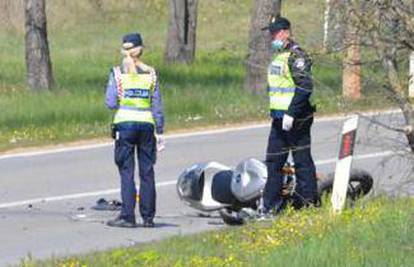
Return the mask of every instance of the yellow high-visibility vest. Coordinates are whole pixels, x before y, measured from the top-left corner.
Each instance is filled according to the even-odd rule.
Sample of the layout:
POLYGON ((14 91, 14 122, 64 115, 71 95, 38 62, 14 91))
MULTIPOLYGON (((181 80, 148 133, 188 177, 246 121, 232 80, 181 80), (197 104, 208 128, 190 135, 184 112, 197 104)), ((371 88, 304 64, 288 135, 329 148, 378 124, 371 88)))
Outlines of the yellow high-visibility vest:
POLYGON ((123 122, 146 122, 154 124, 154 120, 151 109, 151 101, 154 89, 154 81, 152 75, 147 73, 139 74, 125 74, 121 73, 120 67, 115 67, 113 70, 118 91, 119 107, 115 114, 114 121, 115 124, 123 122))
POLYGON ((270 110, 274 110, 287 111, 292 100, 294 96, 296 86, 292 77, 291 72, 288 65, 288 60, 291 52, 287 51, 288 52, 282 52, 275 55, 268 69, 268 81, 269 89, 268 91, 270 103, 270 110))

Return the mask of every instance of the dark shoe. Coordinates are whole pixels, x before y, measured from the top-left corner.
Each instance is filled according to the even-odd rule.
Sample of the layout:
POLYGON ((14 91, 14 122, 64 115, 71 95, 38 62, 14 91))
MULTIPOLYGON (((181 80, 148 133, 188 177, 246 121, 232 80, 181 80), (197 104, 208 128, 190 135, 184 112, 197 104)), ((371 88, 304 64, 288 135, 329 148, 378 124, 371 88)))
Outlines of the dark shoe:
POLYGON ((276 217, 271 213, 262 213, 258 215, 256 220, 259 221, 267 221, 272 220, 276 217))
POLYGON ((307 198, 295 199, 292 204, 292 205, 296 211, 297 210, 304 208, 319 208, 323 205, 322 204, 320 197, 315 197, 313 198, 307 198))
POLYGON ((144 219, 142 226, 146 228, 154 228, 155 226, 154 221, 153 223, 153 219, 144 219))
POLYGON ((273 210, 263 210, 263 211, 257 214, 257 220, 259 221, 263 221, 272 220, 276 218, 276 212, 273 210))
POLYGON ((264 208, 258 213, 257 218, 258 221, 268 220, 272 220, 274 219, 282 213, 285 209, 286 205, 286 201, 283 201, 283 200, 279 202, 274 207, 270 209, 264 208))
POLYGON ((109 220, 107 223, 108 226, 115 227, 130 228, 134 228, 138 226, 135 224, 137 223, 128 221, 123 218, 119 217, 116 218, 112 220, 109 220))

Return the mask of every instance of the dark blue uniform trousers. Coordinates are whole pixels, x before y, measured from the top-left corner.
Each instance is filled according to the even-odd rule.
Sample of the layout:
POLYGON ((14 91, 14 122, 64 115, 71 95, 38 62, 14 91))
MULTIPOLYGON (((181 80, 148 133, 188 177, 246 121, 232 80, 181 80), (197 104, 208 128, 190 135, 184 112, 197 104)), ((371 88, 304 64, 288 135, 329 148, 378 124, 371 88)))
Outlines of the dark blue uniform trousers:
POLYGON ((289 131, 282 130, 282 119, 275 119, 273 120, 269 137, 266 158, 266 162, 268 173, 268 177, 264 191, 264 205, 266 210, 271 210, 275 208, 277 210, 283 208, 283 200, 281 195, 283 183, 283 177, 281 171, 287 160, 290 151, 292 152, 293 160, 295 165, 297 182, 296 189, 297 194, 294 197, 294 207, 299 208, 310 203, 314 203, 317 199, 316 169, 311 154, 311 138, 310 134, 313 117, 305 119, 295 119, 292 129, 289 131))
POLYGON ((145 127, 142 129, 122 129, 118 130, 119 137, 115 142, 115 161, 118 167, 121 178, 121 193, 122 203, 121 218, 131 222, 135 222, 136 188, 134 180, 135 162, 135 150, 138 159, 140 183, 139 190, 139 194, 140 198, 139 205, 140 214, 144 220, 153 218, 155 214, 156 198, 156 194, 154 176, 154 170, 153 166, 156 160, 156 141, 153 127, 145 127))

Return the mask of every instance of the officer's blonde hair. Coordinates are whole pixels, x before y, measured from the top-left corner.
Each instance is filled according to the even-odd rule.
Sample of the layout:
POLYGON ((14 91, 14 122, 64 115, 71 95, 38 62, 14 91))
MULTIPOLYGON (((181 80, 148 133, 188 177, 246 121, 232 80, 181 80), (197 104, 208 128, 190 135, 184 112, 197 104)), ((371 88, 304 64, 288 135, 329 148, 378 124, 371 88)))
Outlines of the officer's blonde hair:
POLYGON ((123 54, 122 66, 124 73, 135 74, 137 73, 137 67, 146 72, 151 74, 154 84, 156 80, 156 74, 154 69, 150 66, 144 63, 140 60, 140 58, 143 52, 143 47, 141 46, 135 47, 134 48, 132 43, 125 43, 122 45, 121 52, 122 56, 123 54))
POLYGON ((123 56, 122 65, 124 72, 125 73, 129 73, 136 74, 137 72, 136 67, 138 67, 144 71, 144 72, 148 72, 150 73, 154 72, 154 69, 144 63, 139 59, 143 52, 143 47, 141 46, 130 48, 134 45, 131 43, 124 43, 122 46, 121 53, 123 56))

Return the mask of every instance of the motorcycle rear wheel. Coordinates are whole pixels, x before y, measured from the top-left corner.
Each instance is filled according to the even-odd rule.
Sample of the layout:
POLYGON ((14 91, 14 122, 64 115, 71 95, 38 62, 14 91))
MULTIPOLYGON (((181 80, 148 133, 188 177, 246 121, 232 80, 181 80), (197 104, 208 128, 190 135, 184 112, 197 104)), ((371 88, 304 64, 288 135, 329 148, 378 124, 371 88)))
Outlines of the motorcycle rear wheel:
MULTIPOLYGON (((347 195, 352 199, 350 200, 355 200, 366 195, 371 191, 373 184, 373 179, 370 173, 364 170, 360 169, 352 169, 350 175, 350 179, 349 179, 347 195)), ((331 193, 333 188, 334 178, 334 173, 330 173, 327 178, 322 180, 318 181, 318 192, 319 196, 323 196, 323 195, 331 193)))

